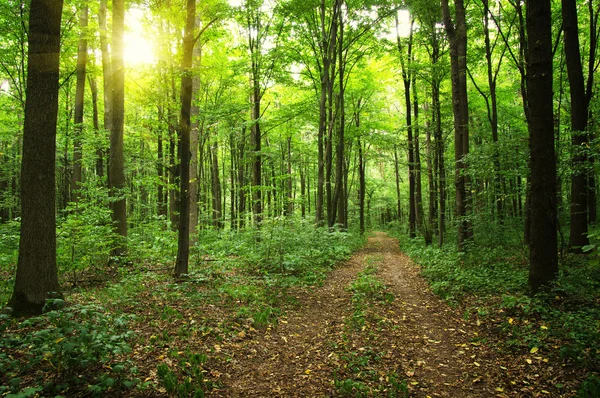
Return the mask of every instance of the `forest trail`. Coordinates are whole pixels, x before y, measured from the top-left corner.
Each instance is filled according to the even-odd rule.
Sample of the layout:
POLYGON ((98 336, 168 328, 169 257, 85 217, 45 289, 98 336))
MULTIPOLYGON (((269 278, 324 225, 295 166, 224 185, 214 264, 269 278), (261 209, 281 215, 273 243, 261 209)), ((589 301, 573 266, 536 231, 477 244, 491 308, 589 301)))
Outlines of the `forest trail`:
POLYGON ((504 366, 494 355, 495 350, 481 343, 477 327, 462 320, 458 313, 432 293, 416 266, 399 250, 397 241, 378 231, 342 266, 333 271, 321 287, 295 292, 300 305, 287 311, 276 326, 237 342, 230 349, 236 353, 221 368, 220 388, 209 392, 209 396, 288 397, 352 396, 359 392, 366 396, 462 397, 503 396, 510 388, 510 381, 502 376, 504 366), (381 294, 379 300, 362 301, 349 286, 364 274, 367 267, 376 270, 373 276, 384 284, 387 300, 381 294), (397 381, 404 381, 405 386, 399 385, 397 381))

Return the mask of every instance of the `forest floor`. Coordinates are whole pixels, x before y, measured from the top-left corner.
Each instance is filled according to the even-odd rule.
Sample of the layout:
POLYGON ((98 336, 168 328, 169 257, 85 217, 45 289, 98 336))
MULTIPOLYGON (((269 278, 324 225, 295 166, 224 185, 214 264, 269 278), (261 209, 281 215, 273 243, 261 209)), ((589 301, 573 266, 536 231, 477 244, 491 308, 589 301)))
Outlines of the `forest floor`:
POLYGON ((321 287, 295 291, 297 302, 285 312, 276 325, 261 331, 240 332, 236 338, 222 341, 216 346, 210 361, 210 377, 218 380, 218 387, 209 392, 209 396, 224 397, 244 396, 263 397, 376 396, 454 397, 575 396, 574 385, 564 378, 571 379, 559 363, 544 357, 542 352, 528 353, 519 356, 502 354, 491 337, 474 321, 465 321, 458 310, 450 307, 431 292, 418 267, 400 251, 396 240, 379 231, 369 238, 365 247, 357 252, 342 266, 334 270, 321 287))
POLYGON ((540 320, 511 318, 501 309, 492 316, 479 316, 477 296, 453 308, 432 292, 428 283, 421 275, 421 268, 402 252, 397 240, 377 231, 347 260, 308 284, 299 282, 289 270, 277 277, 260 272, 261 268, 238 268, 239 258, 202 258, 196 266, 198 271, 177 282, 160 262, 124 275, 116 282, 73 289, 68 295, 67 313, 52 312, 54 321, 9 322, 0 336, 0 343, 12 347, 4 353, 0 349, 0 364, 11 371, 0 377, 0 397, 10 386, 15 393, 23 387, 60 391, 62 396, 89 396, 93 386, 99 386, 95 395, 149 397, 179 396, 250 397, 574 397, 585 374, 559 357, 560 341, 511 346, 497 327, 502 324, 553 331, 540 320), (89 369, 98 373, 83 374, 82 356, 109 355, 110 360, 89 369), (98 343, 89 351, 89 335, 91 328, 98 343), (18 333, 34 336, 20 343, 18 333), (120 349, 124 335, 130 349, 120 349), (42 345, 34 352, 32 343, 42 345))

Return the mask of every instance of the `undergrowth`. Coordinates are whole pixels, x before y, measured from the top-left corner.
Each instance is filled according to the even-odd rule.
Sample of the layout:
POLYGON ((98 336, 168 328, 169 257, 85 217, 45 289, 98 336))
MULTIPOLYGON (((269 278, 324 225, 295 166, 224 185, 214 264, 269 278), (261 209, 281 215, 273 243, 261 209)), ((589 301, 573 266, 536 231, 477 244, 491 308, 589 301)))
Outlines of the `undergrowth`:
MULTIPOLYGON (((227 360, 218 348, 221 341, 240 338, 276 323, 288 304, 293 306, 297 298, 288 290, 300 287, 321 284, 331 269, 365 242, 359 234, 321 228, 317 229, 309 222, 281 218, 264 221, 260 229, 239 231, 206 229, 199 231, 198 244, 191 248, 190 273, 179 280, 173 278, 172 271, 176 253, 175 236, 160 220, 151 220, 130 230, 128 259, 115 264, 108 256, 87 256, 86 249, 96 250, 107 241, 83 240, 82 245, 72 252, 73 241, 59 241, 60 276, 68 306, 25 321, 2 318, 0 332, 0 395, 29 396, 40 395, 121 395, 127 389, 164 389, 172 396, 201 396, 219 382, 211 379, 210 367, 214 361, 227 360), (144 370, 143 382, 138 378, 132 346, 141 347, 141 352, 150 354, 159 349, 169 350, 162 360, 148 362, 155 368, 144 370), (199 341, 211 339, 211 349, 203 351, 199 341), (95 281, 103 272, 107 275, 103 280, 95 281), (148 373, 156 375, 148 379, 148 373)), ((0 270, 8 276, 13 274, 18 246, 18 224, 4 226, 0 248, 0 270)), ((1 285, 0 299, 7 301, 12 284, 1 285)), ((76 231, 80 225, 74 222, 69 226, 76 231)))

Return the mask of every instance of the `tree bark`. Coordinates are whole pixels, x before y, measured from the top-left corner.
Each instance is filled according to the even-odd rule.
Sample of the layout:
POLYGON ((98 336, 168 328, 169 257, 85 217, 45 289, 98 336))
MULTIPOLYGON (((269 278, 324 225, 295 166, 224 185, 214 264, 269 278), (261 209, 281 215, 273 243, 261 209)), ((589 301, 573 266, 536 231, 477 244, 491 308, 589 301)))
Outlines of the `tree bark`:
MULTIPOLYGON (((190 150, 189 183, 190 219, 189 223, 190 237, 190 245, 196 245, 198 238, 197 230, 198 224, 198 154, 200 121, 198 120, 200 111, 199 107, 196 103, 192 103, 190 121, 191 125, 190 138, 190 150)), ((199 69, 201 62, 202 50, 200 45, 195 45, 193 52, 193 59, 192 64, 195 70, 199 69)), ((200 77, 197 72, 193 77, 192 86, 192 96, 198 95, 200 87, 200 77)))
POLYGON ((190 210, 190 197, 189 193, 190 185, 190 146, 191 112, 193 77, 192 79, 193 50, 195 42, 194 37, 196 15, 196 4, 195 0, 187 0, 186 11, 186 23, 184 32, 183 49, 183 57, 181 67, 181 108, 179 128, 180 138, 180 189, 179 212, 178 239, 178 252, 174 271, 177 278, 188 273, 189 260, 190 210))
POLYGON ((32 0, 29 17, 29 36, 27 78, 21 178, 21 223, 19 251, 14 289, 9 303, 14 315, 40 314, 47 299, 60 297, 60 288, 57 275, 56 254, 56 217, 55 210, 56 194, 55 179, 56 127, 58 111, 59 67, 61 19, 63 0, 32 0))
POLYGON ((401 64, 401 70, 404 89, 404 95, 406 112, 405 116, 406 120, 408 151, 408 166, 409 188, 409 238, 416 238, 417 214, 416 187, 415 158, 415 153, 413 132, 412 117, 411 86, 411 73, 409 64, 412 58, 413 30, 412 28, 414 21, 411 21, 411 32, 409 38, 407 49, 406 59, 404 58, 403 47, 399 33, 399 22, 396 15, 396 23, 397 43, 401 64))
POLYGON ((112 71, 106 22, 107 10, 107 0, 100 0, 100 4, 98 17, 101 52, 103 75, 103 91, 104 101, 103 124, 105 131, 112 131, 112 113, 111 100, 112 86, 111 82, 112 78, 112 71))
POLYGON ((112 128, 110 139, 109 186, 112 196, 117 198, 112 205, 112 219, 117 233, 121 236, 121 240, 113 251, 113 255, 118 256, 124 255, 126 250, 127 226, 127 211, 125 194, 124 155, 123 139, 124 127, 124 61, 123 57, 124 49, 124 0, 113 0, 112 37, 112 95, 111 99, 112 115, 112 128))
POLYGON ((468 110, 466 75, 466 60, 467 42, 465 8, 463 0, 455 0, 455 22, 453 23, 451 18, 448 0, 441 1, 445 29, 450 42, 451 73, 452 87, 452 100, 454 117, 455 159, 455 180, 456 202, 456 213, 458 224, 457 244, 460 251, 465 250, 465 243, 472 236, 467 210, 469 205, 468 184, 466 173, 467 165, 464 160, 469 151, 468 110))
POLYGON ((73 164, 73 172, 71 178, 71 200, 75 202, 79 201, 82 178, 82 140, 83 128, 84 106, 84 99, 86 79, 86 70, 88 46, 87 41, 88 9, 87 4, 81 8, 79 17, 80 27, 80 36, 79 40, 76 67, 76 86, 74 115, 73 164))
MULTIPOLYGON (((93 121, 93 125, 94 131, 96 135, 100 135, 99 117, 98 104, 98 90, 97 85, 96 78, 88 75, 88 77, 92 99, 93 121)), ((96 154, 95 171, 96 175, 101 178, 104 177, 104 154, 100 146, 96 150, 96 154)))
POLYGON ((556 277, 558 272, 556 209, 556 163, 554 141, 552 75, 551 0, 526 0, 526 20, 528 39, 527 93, 529 101, 529 116, 531 184, 529 209, 530 225, 530 259, 529 284, 533 291, 537 291, 556 277))
POLYGON ((588 114, 588 101, 586 96, 579 44, 576 1, 571 0, 562 0, 562 13, 564 36, 564 49, 570 90, 571 108, 571 123, 573 154, 572 160, 571 193, 569 249, 579 252, 583 246, 589 245, 588 232, 588 187, 587 156, 586 152, 588 144, 587 130, 588 114))

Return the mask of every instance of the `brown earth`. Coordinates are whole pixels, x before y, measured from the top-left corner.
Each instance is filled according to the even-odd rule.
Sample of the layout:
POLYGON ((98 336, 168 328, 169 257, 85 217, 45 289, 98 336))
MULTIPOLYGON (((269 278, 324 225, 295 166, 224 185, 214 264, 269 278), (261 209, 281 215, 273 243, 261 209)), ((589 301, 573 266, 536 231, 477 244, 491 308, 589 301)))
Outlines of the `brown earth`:
POLYGON ((226 358, 211 365, 211 375, 217 379, 220 386, 207 394, 216 397, 290 397, 369 396, 460 397, 571 396, 575 393, 554 388, 561 372, 560 365, 538 353, 534 356, 527 353, 518 356, 501 353, 494 341, 475 320, 465 321, 458 310, 452 308, 431 292, 426 281, 420 275, 420 269, 399 249, 397 241, 382 233, 376 233, 345 265, 334 270, 322 286, 295 292, 299 305, 289 309, 276 326, 250 333, 216 347, 216 353, 226 358), (369 263, 377 268, 376 277, 383 282, 392 300, 367 300, 367 307, 357 312, 350 286, 369 263), (392 379, 404 380, 407 389, 394 387, 392 379), (341 388, 344 379, 346 389, 341 388))

